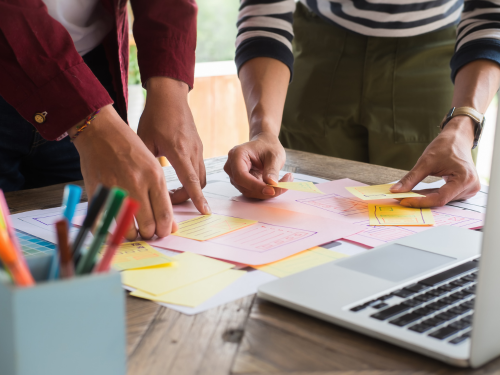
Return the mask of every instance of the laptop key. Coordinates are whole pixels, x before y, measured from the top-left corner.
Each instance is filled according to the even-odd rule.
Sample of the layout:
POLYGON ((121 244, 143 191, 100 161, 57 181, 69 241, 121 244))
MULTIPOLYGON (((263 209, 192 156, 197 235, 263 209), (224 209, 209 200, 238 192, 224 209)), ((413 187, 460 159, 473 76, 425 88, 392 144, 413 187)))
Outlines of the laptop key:
POLYGON ((458 344, 462 342, 468 338, 468 336, 462 335, 463 336, 459 336, 449 341, 449 343, 454 344, 458 344))
POLYGON ((412 291, 415 292, 419 292, 429 288, 429 286, 418 283, 404 288, 406 290, 412 291))
POLYGON ((410 309, 411 307, 406 305, 400 304, 398 304, 385 309, 381 311, 371 315, 371 317, 372 317, 379 320, 385 320, 405 311, 410 309))
POLYGON ((461 274, 469 271, 478 267, 478 263, 473 261, 468 262, 430 277, 426 279, 420 281, 419 283, 430 286, 434 286, 440 283, 452 278, 461 274))
POLYGON ((434 327, 421 323, 417 324, 416 324, 408 328, 408 329, 418 333, 422 333, 427 331, 434 327))
POLYGON ((403 302, 400 304, 411 307, 415 307, 425 302, 420 300, 413 298, 415 299, 410 299, 403 302))
POLYGON ((416 293, 416 292, 405 289, 401 289, 392 293, 394 295, 402 298, 406 298, 416 293))
POLYGON ((388 322, 395 325, 401 327, 405 326, 421 318, 421 316, 415 313, 410 313, 399 317, 388 322))
POLYGON ((425 316, 430 314, 434 312, 436 310, 427 307, 423 307, 414 311, 413 313, 417 314, 421 316, 425 316))
POLYGON ((384 307, 388 306, 388 304, 383 302, 376 304, 370 307, 377 309, 380 309, 384 307))
POLYGON ((433 337, 437 339, 442 340, 450 336, 459 331, 460 331, 460 329, 452 327, 453 326, 448 326, 441 328, 434 332, 428 335, 428 336, 433 337))

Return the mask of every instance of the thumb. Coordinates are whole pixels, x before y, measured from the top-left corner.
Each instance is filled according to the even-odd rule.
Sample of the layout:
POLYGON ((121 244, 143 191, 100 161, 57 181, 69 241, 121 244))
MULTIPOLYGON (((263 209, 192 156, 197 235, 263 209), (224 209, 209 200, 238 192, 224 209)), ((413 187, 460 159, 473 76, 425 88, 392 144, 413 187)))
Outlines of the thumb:
POLYGON ((409 172, 398 182, 391 187, 390 190, 393 193, 399 193, 411 191, 415 186, 428 176, 428 171, 421 167, 418 164, 409 172))
POLYGON ((274 155, 271 156, 265 159, 265 162, 263 170, 263 181, 268 184, 272 185, 276 185, 278 183, 279 179, 279 172, 280 168, 278 158, 274 155))

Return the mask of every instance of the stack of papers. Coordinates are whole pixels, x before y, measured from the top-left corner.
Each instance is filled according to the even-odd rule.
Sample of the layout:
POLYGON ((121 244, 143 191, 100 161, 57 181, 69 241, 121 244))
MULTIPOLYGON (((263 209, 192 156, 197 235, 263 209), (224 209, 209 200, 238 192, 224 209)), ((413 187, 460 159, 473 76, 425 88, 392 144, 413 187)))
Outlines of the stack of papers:
MULTIPOLYGON (((153 241, 127 243, 122 246, 113 260, 113 267, 122 272, 124 286, 135 297, 148 299, 186 314, 194 314, 252 294, 264 283, 318 266, 427 229, 433 225, 450 225, 473 229, 483 226, 484 215, 478 211, 485 211, 487 189, 483 188, 480 195, 464 202, 452 202, 449 206, 430 209, 410 209, 399 206, 395 198, 421 195, 415 192, 395 194, 389 192, 390 184, 369 187, 361 183, 347 179, 329 182, 312 176, 294 174, 294 182, 279 183, 275 186, 289 191, 272 199, 260 201, 245 198, 231 185, 227 175, 222 172, 207 176, 207 185, 204 192, 214 214, 201 216, 190 201, 174 206, 175 219, 181 228, 174 235, 153 241)), ((27 212, 12 216, 13 225, 17 229, 54 243, 56 239, 53 223, 60 218, 60 208, 27 212)), ((86 204, 78 204, 75 221, 86 212, 86 204)), ((438 188, 443 182, 419 185, 415 189, 438 188)), ((180 187, 180 182, 168 182, 169 188, 180 187)))
POLYGON ((247 272, 232 269, 235 265, 206 257, 186 252, 176 256, 172 263, 165 265, 125 271, 122 274, 122 283, 136 290, 130 294, 133 296, 161 302, 191 307, 196 307, 231 284, 247 272))

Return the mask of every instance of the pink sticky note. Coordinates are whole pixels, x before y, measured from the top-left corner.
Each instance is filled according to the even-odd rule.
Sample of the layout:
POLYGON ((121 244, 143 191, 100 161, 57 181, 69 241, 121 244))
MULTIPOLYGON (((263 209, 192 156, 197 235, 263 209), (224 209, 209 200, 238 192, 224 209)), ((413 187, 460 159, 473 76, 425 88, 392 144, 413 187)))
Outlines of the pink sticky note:
MULTIPOLYGON (((273 262, 310 248, 354 234, 362 230, 360 226, 318 216, 314 216, 246 203, 213 199, 209 203, 213 213, 258 221, 258 223, 213 239, 202 242, 181 237, 170 236, 150 242, 151 245, 178 251, 187 251, 224 260, 252 265, 258 265, 273 262)), ((175 218, 178 222, 187 220, 200 215, 192 203, 189 201, 182 204, 173 206, 175 218)))

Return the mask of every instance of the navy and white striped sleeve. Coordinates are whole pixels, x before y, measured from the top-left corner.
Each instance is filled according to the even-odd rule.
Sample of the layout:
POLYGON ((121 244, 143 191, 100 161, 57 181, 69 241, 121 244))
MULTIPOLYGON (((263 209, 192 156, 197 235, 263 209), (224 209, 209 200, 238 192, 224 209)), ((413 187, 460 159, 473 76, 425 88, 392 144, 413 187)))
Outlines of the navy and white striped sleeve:
POLYGON ((241 0, 237 25, 238 31, 236 42, 236 55, 235 60, 237 67, 238 73, 242 65, 251 59, 258 57, 268 57, 276 59, 282 62, 290 68, 291 75, 293 71, 293 57, 292 48, 293 30, 292 26, 293 20, 293 13, 295 9, 295 0, 241 0))
POLYGON ((457 42, 455 48, 455 53, 451 61, 452 79, 454 82, 456 74, 460 68, 472 61, 480 59, 486 59, 494 61, 500 64, 500 0, 465 0, 463 14, 457 30, 457 42))

